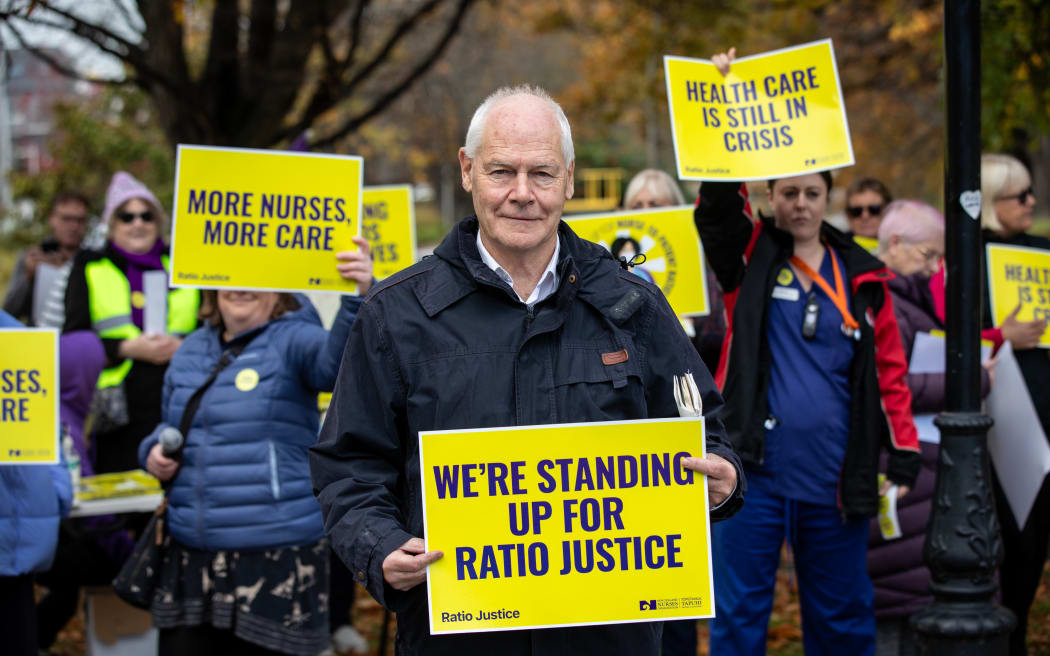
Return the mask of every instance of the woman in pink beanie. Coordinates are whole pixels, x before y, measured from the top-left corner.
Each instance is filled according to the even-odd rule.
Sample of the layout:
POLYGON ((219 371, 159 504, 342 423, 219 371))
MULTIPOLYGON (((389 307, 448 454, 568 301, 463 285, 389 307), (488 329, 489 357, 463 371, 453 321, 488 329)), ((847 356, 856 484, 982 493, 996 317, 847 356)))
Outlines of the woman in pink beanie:
POLYGON ((146 186, 127 172, 115 172, 107 191, 102 221, 108 227, 108 240, 100 251, 80 251, 74 262, 66 293, 66 319, 64 331, 94 330, 102 340, 107 356, 106 366, 99 378, 92 414, 93 424, 87 428, 96 444, 95 472, 100 473, 137 469, 137 447, 139 442, 160 420, 160 401, 164 374, 168 363, 184 336, 196 329, 199 295, 196 289, 169 289, 165 298, 150 298, 148 302, 158 304, 165 302, 166 326, 162 334, 145 334, 143 324, 147 300, 144 280, 154 272, 168 270, 167 216, 156 197, 146 186))

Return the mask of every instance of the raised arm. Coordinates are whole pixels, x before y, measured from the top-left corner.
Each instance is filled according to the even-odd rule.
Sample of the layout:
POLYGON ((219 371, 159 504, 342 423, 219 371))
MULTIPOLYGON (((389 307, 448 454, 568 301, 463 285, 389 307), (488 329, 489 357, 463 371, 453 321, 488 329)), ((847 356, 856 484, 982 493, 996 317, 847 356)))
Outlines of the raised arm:
POLYGON ((703 182, 694 214, 694 220, 704 248, 706 258, 715 274, 724 293, 730 293, 740 285, 746 268, 745 255, 753 237, 760 228, 751 219, 746 188, 741 182, 703 182))
POLYGON ((360 296, 343 295, 341 299, 340 308, 330 331, 324 331, 320 326, 302 330, 290 344, 289 360, 297 367, 304 385, 311 390, 330 391, 334 386, 339 368, 341 358, 345 349, 350 331, 363 300, 360 296))

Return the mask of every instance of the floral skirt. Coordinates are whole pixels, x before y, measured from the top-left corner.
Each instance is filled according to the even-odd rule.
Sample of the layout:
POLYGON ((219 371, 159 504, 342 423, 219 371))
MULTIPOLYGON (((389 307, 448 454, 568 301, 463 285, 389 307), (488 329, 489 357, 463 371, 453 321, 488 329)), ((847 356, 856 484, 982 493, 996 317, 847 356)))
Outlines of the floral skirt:
POLYGON ((283 653, 309 655, 316 654, 329 646, 329 552, 327 538, 314 544, 255 551, 199 551, 170 540, 162 563, 160 580, 151 607, 154 624, 160 629, 209 624, 220 629, 230 629, 240 639, 283 653))

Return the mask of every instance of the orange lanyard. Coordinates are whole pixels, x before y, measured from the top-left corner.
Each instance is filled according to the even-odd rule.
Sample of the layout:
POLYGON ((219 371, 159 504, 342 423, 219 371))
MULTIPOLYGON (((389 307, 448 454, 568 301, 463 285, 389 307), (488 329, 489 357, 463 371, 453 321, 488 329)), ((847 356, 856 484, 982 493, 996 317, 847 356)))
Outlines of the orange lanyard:
POLYGON ((859 324, 854 318, 849 310, 847 298, 838 261, 834 254, 829 250, 828 255, 832 261, 835 280, 835 287, 834 291, 820 273, 814 270, 800 258, 796 256, 790 257, 790 262, 812 279, 828 296, 833 302, 839 311, 843 319, 843 327, 846 334, 853 335, 859 328, 859 324))

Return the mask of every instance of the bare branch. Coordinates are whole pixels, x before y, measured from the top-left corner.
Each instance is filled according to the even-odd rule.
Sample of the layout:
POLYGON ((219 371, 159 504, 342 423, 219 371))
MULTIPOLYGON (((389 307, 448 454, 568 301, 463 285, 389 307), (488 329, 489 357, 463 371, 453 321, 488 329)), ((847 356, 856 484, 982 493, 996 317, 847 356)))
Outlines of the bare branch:
MULTIPOLYGON (((144 88, 149 84, 154 83, 165 87, 173 92, 177 91, 176 85, 164 74, 146 63, 143 58, 144 51, 133 45, 126 51, 119 50, 101 37, 107 31, 75 17, 69 19, 74 25, 68 25, 45 18, 28 14, 24 16, 14 12, 0 12, 0 20, 13 30, 15 21, 22 21, 33 25, 61 30, 75 35, 89 42, 103 52, 109 54, 130 65, 139 76, 135 79, 129 79, 127 83, 132 83, 144 88)), ((66 66, 52 66, 55 70, 64 75, 78 79, 90 79, 66 66)), ((95 80, 103 84, 121 84, 115 80, 95 80)), ((64 15, 48 5, 41 6, 60 15, 64 15)), ((119 43, 125 44, 129 42, 118 38, 119 43)), ((19 42, 25 42, 24 35, 19 42)), ((73 16, 66 11, 66 16, 73 16)))
POLYGON ((362 20, 365 10, 369 4, 369 0, 359 0, 351 21, 350 37, 350 42, 349 49, 342 65, 342 72, 348 70, 353 63, 360 41, 362 20))
POLYGON ((42 50, 28 43, 21 31, 8 21, 7 26, 15 36, 21 47, 35 57, 39 59, 61 74, 71 78, 102 85, 122 86, 138 82, 133 79, 118 80, 109 78, 96 78, 83 75, 42 50))
POLYGON ((337 86, 339 81, 338 74, 340 67, 340 62, 338 62, 333 50, 327 27, 330 24, 331 18, 326 10, 326 4, 322 4, 319 10, 319 16, 321 21, 318 27, 318 39, 325 62, 324 71, 324 75, 327 83, 333 86, 337 86))
MULTIPOLYGON (((393 30, 380 50, 347 82, 335 87, 321 84, 316 87, 299 121, 292 125, 282 129, 275 135, 274 142, 299 134, 313 123, 316 118, 329 109, 339 98, 349 96, 357 86, 385 62, 393 48, 410 32, 418 21, 435 9, 443 0, 428 0, 412 14, 404 18, 393 30)), ((466 8, 462 6, 450 23, 454 33, 466 8)))
POLYGON ((112 3, 124 20, 130 29, 141 35, 142 33, 142 26, 137 25, 131 13, 130 13, 122 0, 112 0, 112 3))
POLYGON ((72 22, 75 29, 65 28, 92 42, 101 48, 104 44, 102 37, 118 43, 126 48, 130 52, 142 51, 139 46, 127 40, 104 26, 88 22, 68 11, 55 7, 51 3, 40 0, 40 6, 72 22))
POLYGON ((330 145, 337 140, 354 131, 367 121, 379 113, 399 96, 433 65, 455 35, 468 8, 476 0, 459 0, 456 12, 438 43, 403 80, 372 103, 370 107, 348 121, 340 129, 307 145, 310 150, 330 145))
MULTIPOLYGON (((440 4, 442 0, 430 0, 418 8, 416 12, 407 17, 394 29, 383 46, 370 61, 363 66, 341 89, 342 95, 349 95, 361 81, 365 79, 386 60, 392 50, 413 28, 418 21, 431 12, 440 4)), ((458 28, 459 20, 465 10, 462 1, 459 11, 452 21, 453 35, 458 28)))

